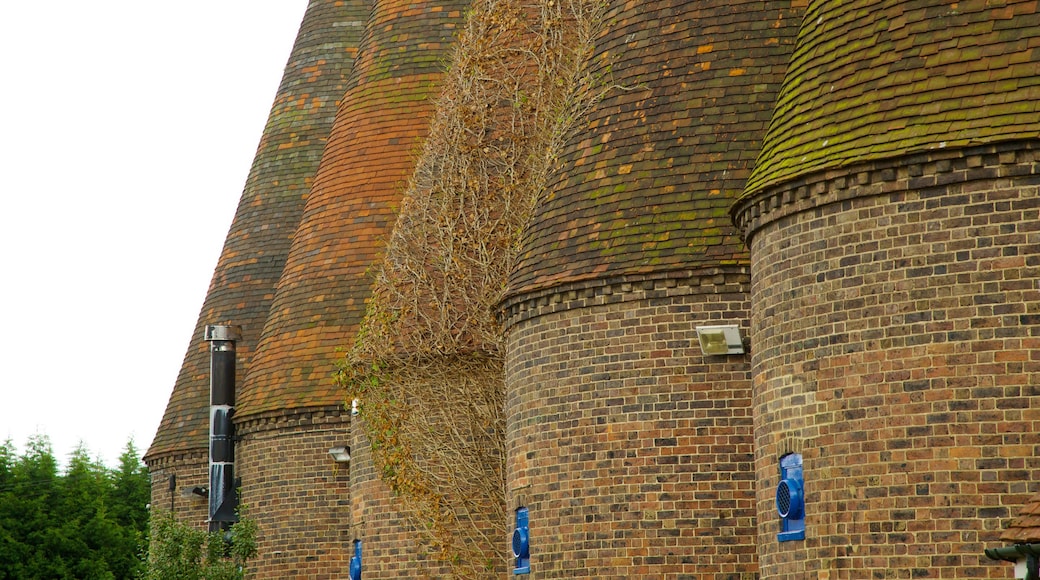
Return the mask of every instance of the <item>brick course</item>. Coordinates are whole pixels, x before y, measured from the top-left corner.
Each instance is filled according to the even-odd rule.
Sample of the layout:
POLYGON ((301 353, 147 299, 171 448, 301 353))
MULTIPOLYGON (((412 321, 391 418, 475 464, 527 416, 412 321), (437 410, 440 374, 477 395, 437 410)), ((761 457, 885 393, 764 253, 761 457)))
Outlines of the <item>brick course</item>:
POLYGON ((356 419, 352 426, 351 441, 352 448, 351 473, 351 510, 354 527, 350 540, 359 539, 363 541, 363 578, 370 579, 452 578, 449 568, 434 559, 422 542, 412 523, 396 506, 398 501, 391 490, 380 478, 374 464, 370 444, 360 424, 361 419, 356 419))
POLYGON ((507 461, 506 478, 508 508, 529 507, 532 544, 532 578, 606 577, 739 579, 752 577, 755 569, 751 417, 749 365, 746 356, 706 357, 701 354, 694 329, 697 324, 735 323, 747 330, 747 277, 738 271, 684 285, 668 280, 616 284, 583 294, 565 291, 517 314, 508 334, 506 370, 507 461))
POLYGON ((148 463, 151 482, 151 491, 150 510, 152 514, 172 511, 177 520, 206 530, 209 514, 208 499, 185 492, 195 487, 209 488, 208 450, 194 450, 181 453, 170 453, 154 459, 148 463), (169 489, 169 480, 170 476, 175 476, 176 489, 171 493, 169 489))
POLYGON ((765 578, 1004 578, 1008 570, 982 556, 985 548, 999 546, 1001 529, 1038 488, 1040 473, 1040 181, 1036 143, 1024 142, 914 156, 863 165, 785 184, 737 210, 738 221, 746 226, 752 252, 752 329, 760 565, 765 578), (778 519, 773 504, 778 458, 789 450, 804 454, 807 496, 807 536, 804 542, 777 543, 778 519))
POLYGON ((237 426, 240 441, 236 451, 236 475, 242 479, 241 501, 247 515, 258 523, 258 558, 249 565, 250 578, 301 578, 320 579, 339 578, 348 565, 350 557, 350 469, 334 462, 328 453, 329 448, 349 444, 349 413, 336 406, 325 409, 291 410, 254 417, 237 426))
MULTIPOLYGON (((532 577, 749 578, 1004 578, 1007 566, 984 559, 983 549, 1034 534, 1040 462, 1040 159, 1036 0, 962 3, 799 0, 708 5, 672 0, 638 4, 612 0, 590 69, 615 87, 596 103, 561 153, 559 169, 532 222, 505 301, 507 451, 505 500, 531 509, 532 577), (808 496, 807 540, 778 544, 774 497, 779 456, 790 451, 804 455, 808 496), (724 322, 752 329, 752 357, 703 357, 693 327, 724 322)), ((203 526, 208 504, 181 492, 206 484, 207 354, 201 325, 220 321, 243 325, 238 457, 244 502, 260 523, 261 556, 253 577, 344 577, 354 538, 365 541, 365 578, 448 577, 449 571, 433 561, 374 468, 369 444, 343 410, 331 372, 356 332, 369 290, 368 266, 377 262, 428 121, 451 39, 468 5, 464 0, 311 2, 177 385, 149 456, 153 506, 203 526), (326 450, 349 439, 354 453, 349 469, 331 463, 326 450), (339 105, 335 130, 314 177, 333 101, 339 105), (178 491, 171 496, 164 481, 177 473, 178 491), (340 16, 318 19, 313 11, 335 9, 340 16), (335 28, 337 43, 321 37, 335 28)))

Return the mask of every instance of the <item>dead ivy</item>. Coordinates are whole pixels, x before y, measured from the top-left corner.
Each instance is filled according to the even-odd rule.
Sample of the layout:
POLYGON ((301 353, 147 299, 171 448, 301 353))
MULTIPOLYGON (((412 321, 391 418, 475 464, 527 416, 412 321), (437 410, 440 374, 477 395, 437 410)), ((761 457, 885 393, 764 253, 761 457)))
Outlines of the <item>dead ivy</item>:
POLYGON ((546 187, 568 134, 605 91, 606 83, 587 72, 594 41, 604 21, 602 0, 547 0, 536 4, 513 0, 476 0, 455 48, 427 138, 421 151, 381 264, 376 268, 373 294, 361 331, 342 364, 339 379, 350 399, 357 398, 378 470, 427 541, 458 578, 493 577, 508 565, 507 516, 504 501, 504 389, 501 328, 494 317, 519 250, 520 236, 546 187))

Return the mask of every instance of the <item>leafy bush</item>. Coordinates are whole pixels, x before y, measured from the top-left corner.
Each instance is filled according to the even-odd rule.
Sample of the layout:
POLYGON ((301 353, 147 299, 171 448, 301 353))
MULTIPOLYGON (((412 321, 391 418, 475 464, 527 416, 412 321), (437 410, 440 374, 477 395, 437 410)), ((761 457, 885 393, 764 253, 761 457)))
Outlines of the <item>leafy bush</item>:
POLYGON ((246 517, 233 526, 227 534, 219 532, 207 532, 178 521, 169 512, 153 513, 150 523, 150 548, 146 558, 145 572, 139 577, 143 580, 242 580, 245 576, 245 563, 257 554, 256 523, 246 517))

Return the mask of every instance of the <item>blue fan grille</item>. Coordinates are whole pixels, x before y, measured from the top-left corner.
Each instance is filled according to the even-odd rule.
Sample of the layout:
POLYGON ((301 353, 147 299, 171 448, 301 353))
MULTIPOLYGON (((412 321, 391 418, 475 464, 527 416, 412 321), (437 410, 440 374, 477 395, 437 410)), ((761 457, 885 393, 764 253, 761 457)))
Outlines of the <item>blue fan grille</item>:
POLYGON ((787 517, 790 512, 791 504, 791 491, 788 482, 782 480, 777 489, 776 500, 779 513, 782 517, 787 517))

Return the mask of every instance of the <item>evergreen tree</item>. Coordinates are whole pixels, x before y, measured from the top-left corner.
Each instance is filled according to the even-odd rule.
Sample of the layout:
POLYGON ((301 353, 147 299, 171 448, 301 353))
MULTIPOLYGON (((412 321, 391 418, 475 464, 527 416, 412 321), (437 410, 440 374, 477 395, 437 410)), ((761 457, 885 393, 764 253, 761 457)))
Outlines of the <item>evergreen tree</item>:
POLYGON ((146 467, 141 460, 132 440, 127 442, 124 452, 119 459, 119 469, 113 473, 112 503, 114 515, 120 524, 146 533, 149 514, 147 507, 150 501, 150 478, 146 467))
POLYGON ((22 578, 23 563, 26 559, 29 551, 22 535, 23 530, 19 525, 17 519, 18 515, 15 503, 14 470, 17 459, 15 449, 12 441, 8 439, 0 449, 0 580, 22 578))
POLYGON ((19 546, 18 550, 20 574, 12 578, 66 578, 63 560, 58 554, 53 557, 48 551, 61 541, 56 527, 60 527, 55 516, 55 504, 58 494, 58 470, 49 439, 44 435, 34 435, 27 441, 25 453, 14 463, 11 494, 8 498, 5 523, 9 525, 15 541, 19 546))
POLYGON ((119 470, 109 470, 98 460, 91 459, 83 444, 71 454, 63 474, 59 474, 49 440, 44 436, 34 436, 27 442, 25 454, 17 458, 12 442, 8 441, 0 448, 0 580, 122 580, 137 577, 141 568, 139 556, 144 547, 147 522, 148 476, 131 441, 121 457, 119 470))
POLYGON ((147 545, 147 534, 149 517, 148 506, 151 498, 150 477, 146 467, 143 463, 131 439, 119 459, 119 468, 111 474, 110 498, 111 514, 123 533, 118 559, 110 560, 114 574, 119 578, 130 578, 139 576, 143 568, 139 555, 144 552, 147 545))

